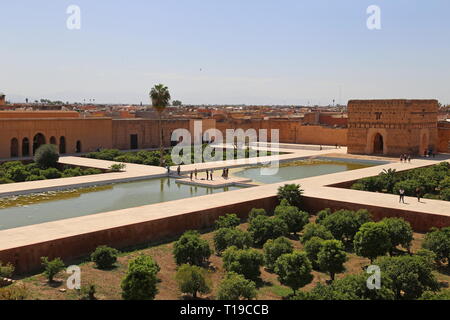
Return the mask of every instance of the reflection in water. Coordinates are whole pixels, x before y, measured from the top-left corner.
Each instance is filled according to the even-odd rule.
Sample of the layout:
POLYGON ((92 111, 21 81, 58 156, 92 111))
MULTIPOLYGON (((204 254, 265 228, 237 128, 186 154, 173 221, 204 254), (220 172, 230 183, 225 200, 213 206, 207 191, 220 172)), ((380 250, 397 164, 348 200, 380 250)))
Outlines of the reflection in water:
POLYGON ((282 163, 277 173, 273 175, 261 175, 261 167, 253 167, 245 169, 241 171, 233 172, 233 175, 240 177, 252 179, 254 182, 266 184, 275 183, 292 180, 305 178, 327 174, 335 173, 345 171, 360 169, 373 166, 373 164, 364 163, 317 160, 305 160, 301 161, 295 161, 287 163, 282 163))

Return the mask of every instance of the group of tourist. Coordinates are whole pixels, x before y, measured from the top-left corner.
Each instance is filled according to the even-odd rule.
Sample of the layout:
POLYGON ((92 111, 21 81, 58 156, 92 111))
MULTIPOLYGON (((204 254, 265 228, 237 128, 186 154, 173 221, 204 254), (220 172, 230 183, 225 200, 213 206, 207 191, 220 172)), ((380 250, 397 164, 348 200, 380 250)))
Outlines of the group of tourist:
MULTIPOLYGON (((400 188, 399 190, 400 200, 399 198, 399 203, 405 203, 404 199, 405 195, 405 190, 402 188, 400 188)), ((422 194, 422 189, 419 187, 417 187, 415 191, 418 202, 421 202, 422 194)))
MULTIPOLYGON (((206 171, 205 169, 206 176, 206 180, 210 180, 213 181, 213 176, 214 170, 212 169, 207 169, 206 171)), ((196 167, 193 172, 192 170, 189 175, 190 175, 190 179, 191 181, 195 179, 196 181, 198 178, 198 171, 196 167)), ((228 179, 229 175, 229 170, 228 168, 224 168, 222 174, 222 178, 227 179, 228 179)), ((182 167, 178 166, 177 171, 178 176, 181 176, 181 168, 182 167)))
POLYGON ((407 154, 402 154, 400 157, 400 162, 409 163, 411 162, 411 156, 410 154, 406 155, 407 154))
POLYGON ((435 154, 432 149, 428 149, 430 150, 425 150, 424 153, 424 157, 431 157, 435 158, 435 154))

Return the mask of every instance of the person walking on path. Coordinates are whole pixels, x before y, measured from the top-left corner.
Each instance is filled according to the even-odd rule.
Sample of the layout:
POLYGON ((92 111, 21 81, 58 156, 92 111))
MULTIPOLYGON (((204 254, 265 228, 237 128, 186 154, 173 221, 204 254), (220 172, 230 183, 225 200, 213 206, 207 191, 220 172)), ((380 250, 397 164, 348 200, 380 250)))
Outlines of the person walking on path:
POLYGON ((179 166, 178 164, 177 171, 177 175, 180 176, 181 170, 180 164, 179 166))
POLYGON ((197 181, 197 176, 198 172, 196 167, 194 171, 195 180, 196 179, 197 181))
POLYGON ((210 171, 206 170, 206 177, 207 175, 206 180, 209 180, 209 172, 210 171))
POLYGON ((418 202, 422 202, 421 201, 422 192, 420 187, 417 187, 416 190, 416 195, 418 199, 418 202))
POLYGON ((213 181, 213 171, 211 168, 210 175, 210 180, 213 181))
POLYGON ((193 173, 191 170, 190 175, 190 179, 192 182, 193 178, 193 173))
POLYGON ((411 164, 411 156, 409 153, 407 159, 409 164, 410 162, 411 164))
POLYGON ((405 191, 402 187, 399 191, 400 198, 399 200, 399 204, 400 202, 405 203, 404 200, 405 191))
POLYGON ((401 155, 400 158, 400 162, 403 163, 403 155, 401 155))

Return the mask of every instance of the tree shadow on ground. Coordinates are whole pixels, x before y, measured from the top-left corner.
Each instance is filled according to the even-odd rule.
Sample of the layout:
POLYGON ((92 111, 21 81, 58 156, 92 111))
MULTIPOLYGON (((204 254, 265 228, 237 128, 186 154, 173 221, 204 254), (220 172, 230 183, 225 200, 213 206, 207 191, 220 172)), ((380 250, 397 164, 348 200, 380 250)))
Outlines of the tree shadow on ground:
POLYGON ((47 282, 48 286, 53 287, 51 288, 56 288, 60 287, 63 283, 65 281, 59 280, 52 280, 54 281, 49 281, 47 282))
POLYGON ((207 301, 211 300, 211 297, 198 297, 194 298, 193 296, 185 294, 184 294, 180 296, 180 299, 184 301, 207 301))
POLYGON ((269 281, 261 280, 263 279, 259 278, 255 281, 254 281, 256 285, 257 289, 259 289, 263 287, 272 287, 273 285, 273 283, 269 281))

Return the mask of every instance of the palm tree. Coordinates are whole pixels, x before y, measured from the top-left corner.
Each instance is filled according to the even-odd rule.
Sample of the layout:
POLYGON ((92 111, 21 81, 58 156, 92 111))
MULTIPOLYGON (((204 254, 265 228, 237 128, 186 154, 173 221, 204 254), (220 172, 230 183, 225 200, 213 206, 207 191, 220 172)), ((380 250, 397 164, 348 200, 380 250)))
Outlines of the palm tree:
POLYGON ((151 90, 149 95, 152 103, 153 109, 154 107, 158 114, 158 125, 160 145, 160 166, 164 165, 163 164, 164 149, 163 146, 163 138, 161 121, 161 117, 162 113, 169 104, 171 97, 168 88, 162 84, 159 84, 154 86, 151 90))

